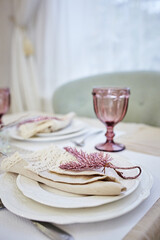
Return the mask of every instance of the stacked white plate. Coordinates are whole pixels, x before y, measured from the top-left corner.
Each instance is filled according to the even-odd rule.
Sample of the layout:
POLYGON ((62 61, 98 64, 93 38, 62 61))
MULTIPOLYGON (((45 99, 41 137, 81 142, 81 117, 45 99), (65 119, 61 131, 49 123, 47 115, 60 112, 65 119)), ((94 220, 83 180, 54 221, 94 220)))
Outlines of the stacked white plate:
POLYGON ((58 141, 73 138, 78 137, 84 134, 88 131, 88 126, 80 120, 74 119, 70 125, 69 125, 65 128, 61 130, 55 132, 49 133, 40 133, 38 134, 34 137, 27 139, 25 139, 19 135, 18 131, 16 127, 14 128, 10 131, 10 135, 13 139, 18 140, 34 142, 54 141, 58 141))
POLYGON ((11 173, 6 173, 0 177, 0 192, 2 201, 7 208, 12 212, 18 215, 26 218, 35 220, 51 222, 59 224, 66 224, 77 223, 94 222, 111 219, 122 215, 130 211, 135 208, 147 198, 150 194, 150 190, 152 186, 153 182, 152 177, 148 172, 143 169, 141 177, 137 179, 129 180, 124 180, 127 191, 118 196, 85 196, 72 194, 63 192, 59 190, 51 188, 45 185, 20 175, 18 175, 11 173))

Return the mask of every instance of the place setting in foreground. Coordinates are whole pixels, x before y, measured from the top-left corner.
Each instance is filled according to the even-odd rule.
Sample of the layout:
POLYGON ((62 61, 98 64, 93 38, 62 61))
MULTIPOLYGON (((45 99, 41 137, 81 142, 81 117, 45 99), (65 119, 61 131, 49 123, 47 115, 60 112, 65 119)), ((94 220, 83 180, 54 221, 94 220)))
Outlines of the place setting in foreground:
POLYGON ((110 219, 120 216, 130 211, 140 204, 145 199, 149 196, 152 185, 152 176, 146 171, 139 166, 134 166, 125 159, 117 155, 113 159, 107 154, 100 152, 89 153, 69 147, 61 148, 51 144, 48 148, 29 154, 22 155, 17 152, 11 156, 6 158, 2 161, 1 168, 4 172, 0 179, 1 185, 1 198, 4 205, 12 212, 20 216, 34 220, 45 221, 61 224, 92 222, 110 219))

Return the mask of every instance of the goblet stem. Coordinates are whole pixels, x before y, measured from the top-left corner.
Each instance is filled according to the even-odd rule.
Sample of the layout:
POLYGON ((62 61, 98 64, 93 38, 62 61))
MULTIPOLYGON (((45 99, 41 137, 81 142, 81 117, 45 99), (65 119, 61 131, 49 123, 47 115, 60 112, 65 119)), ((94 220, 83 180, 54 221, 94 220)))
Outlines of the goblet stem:
POLYGON ((107 130, 106 134, 105 135, 107 139, 107 142, 112 143, 114 142, 113 139, 115 135, 113 129, 113 125, 110 125, 110 126, 106 124, 107 130))
POLYGON ((113 141, 115 135, 113 129, 114 129, 114 125, 113 124, 111 125, 106 124, 106 126, 107 130, 105 135, 107 139, 105 143, 102 143, 95 146, 96 149, 102 151, 112 152, 116 152, 121 151, 125 149, 125 146, 123 144, 115 143, 114 140, 113 141))

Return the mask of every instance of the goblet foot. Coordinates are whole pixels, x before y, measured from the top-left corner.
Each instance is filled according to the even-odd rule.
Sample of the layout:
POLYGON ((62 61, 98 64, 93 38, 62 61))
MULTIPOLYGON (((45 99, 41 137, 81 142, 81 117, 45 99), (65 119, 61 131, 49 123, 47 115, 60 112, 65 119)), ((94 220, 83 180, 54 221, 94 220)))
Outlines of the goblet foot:
POLYGON ((125 146, 122 144, 111 142, 107 142, 105 143, 97 144, 95 147, 97 150, 109 152, 117 152, 121 151, 125 149, 125 146))

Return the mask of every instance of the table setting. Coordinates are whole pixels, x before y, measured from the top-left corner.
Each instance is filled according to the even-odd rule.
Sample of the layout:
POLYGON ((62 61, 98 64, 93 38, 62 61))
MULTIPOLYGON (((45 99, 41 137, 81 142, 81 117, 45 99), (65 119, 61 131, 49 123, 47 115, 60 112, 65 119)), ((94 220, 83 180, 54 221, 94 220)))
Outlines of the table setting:
MULTIPOLYGON (((141 124, 121 122, 127 112, 130 90, 126 88, 100 88, 93 88, 93 105, 97 119, 79 117, 73 112, 62 115, 33 112, 25 112, 17 114, 7 114, 2 117, 1 132, 7 132, 6 146, 1 147, 0 172, 0 195, 2 208, 0 212, 0 232, 3 239, 29 239, 73 239, 77 240, 104 239, 144 239, 139 237, 147 231, 141 222, 138 234, 134 228, 143 218, 149 210, 159 208, 158 200, 160 196, 160 191, 159 187, 160 179, 159 175, 160 159, 159 145, 160 141, 160 128, 141 124), (10 228, 10 234, 5 230, 10 228)), ((159 216, 149 214, 151 232, 155 237, 150 239, 158 239, 160 232, 155 232, 157 228, 153 218, 159 219, 159 216)))

